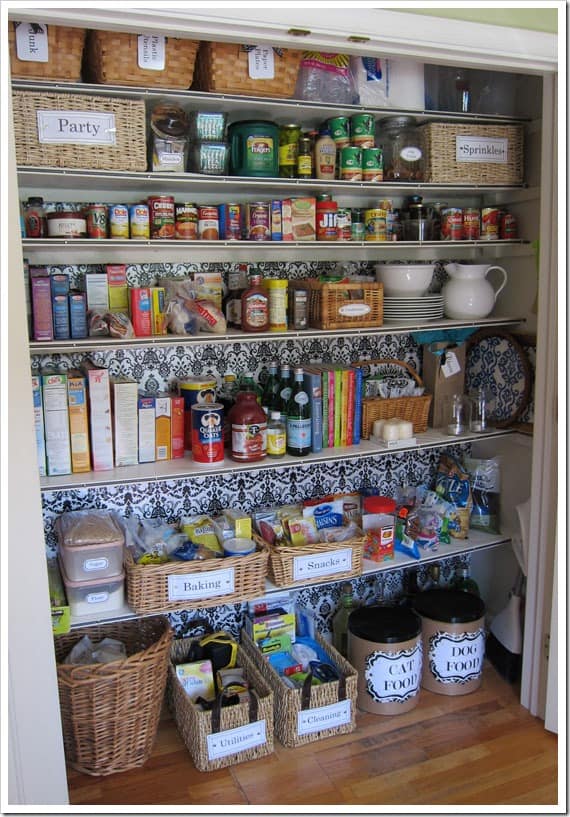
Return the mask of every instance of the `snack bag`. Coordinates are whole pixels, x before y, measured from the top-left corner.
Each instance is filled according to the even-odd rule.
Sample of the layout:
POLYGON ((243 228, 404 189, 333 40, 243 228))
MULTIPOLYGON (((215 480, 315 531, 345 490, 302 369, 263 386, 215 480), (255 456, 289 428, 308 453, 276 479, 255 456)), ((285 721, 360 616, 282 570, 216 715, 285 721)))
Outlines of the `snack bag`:
POLYGON ((463 539, 468 537, 469 522, 472 506, 471 488, 469 474, 456 459, 448 455, 442 455, 438 467, 435 484, 435 492, 454 505, 450 518, 452 523, 450 530, 452 537, 463 539))

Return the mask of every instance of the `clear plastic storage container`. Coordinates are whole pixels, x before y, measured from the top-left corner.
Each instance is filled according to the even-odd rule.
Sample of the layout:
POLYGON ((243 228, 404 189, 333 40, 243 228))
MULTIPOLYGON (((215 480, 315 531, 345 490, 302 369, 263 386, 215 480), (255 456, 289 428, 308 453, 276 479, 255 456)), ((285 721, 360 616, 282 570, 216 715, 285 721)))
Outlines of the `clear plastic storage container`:
POLYGON ((110 578, 103 579, 99 578, 86 581, 73 581, 67 575, 63 566, 60 561, 60 566, 70 610, 72 616, 98 615, 121 609, 124 603, 124 572, 110 578))

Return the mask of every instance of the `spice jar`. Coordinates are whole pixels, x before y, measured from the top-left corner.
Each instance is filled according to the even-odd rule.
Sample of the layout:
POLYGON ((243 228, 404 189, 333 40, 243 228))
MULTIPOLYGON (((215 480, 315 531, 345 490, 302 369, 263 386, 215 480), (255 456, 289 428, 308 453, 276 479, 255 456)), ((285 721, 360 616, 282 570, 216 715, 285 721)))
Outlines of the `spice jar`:
POLYGON ((397 116, 381 120, 381 139, 384 148, 385 178, 406 181, 424 181, 424 152, 423 135, 413 116, 397 116))

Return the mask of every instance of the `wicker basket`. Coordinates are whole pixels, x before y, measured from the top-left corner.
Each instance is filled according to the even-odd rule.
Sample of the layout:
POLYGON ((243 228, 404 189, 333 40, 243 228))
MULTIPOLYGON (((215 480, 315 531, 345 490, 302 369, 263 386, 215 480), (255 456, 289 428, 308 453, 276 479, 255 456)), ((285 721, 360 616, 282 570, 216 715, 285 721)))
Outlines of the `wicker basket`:
POLYGON ((365 537, 357 538, 341 542, 312 544, 305 546, 269 546, 269 578, 276 586, 300 586, 311 585, 318 581, 347 579, 361 575, 363 564, 363 552, 365 537), (332 566, 330 572, 319 575, 317 580, 313 574, 309 577, 304 579, 299 577, 307 557, 313 557, 315 560, 326 555, 327 559, 334 553, 345 562, 349 562, 347 569, 340 572, 332 566), (350 554, 342 553, 349 550, 350 554))
POLYGON ((22 91, 13 91, 13 103, 16 150, 16 157, 18 165, 39 167, 127 171, 145 171, 147 166, 145 106, 143 100, 62 93, 22 91), (41 143, 38 138, 37 111, 67 111, 90 112, 114 116, 115 145, 101 145, 73 143, 41 143))
POLYGON ((289 98, 294 94, 299 67, 303 52, 284 48, 274 50, 275 75, 273 79, 253 79, 249 76, 248 53, 250 46, 221 42, 202 42, 197 57, 195 74, 194 89, 204 91, 261 97, 289 98))
MULTIPOLYGON (((384 420, 396 418, 412 422, 414 433, 424 433, 428 427, 428 416, 432 398, 431 393, 418 396, 391 398, 370 397, 362 399, 362 424, 361 435, 363 439, 369 439, 372 433, 374 420, 384 420)), ((353 363, 352 365, 362 368, 372 365, 394 365, 402 367, 410 374, 419 386, 424 386, 423 381, 413 367, 403 361, 395 359, 375 359, 371 360, 353 363)))
POLYGON ((65 754, 68 764, 82 773, 92 775, 107 775, 142 766, 149 758, 154 744, 166 683, 172 632, 169 622, 165 617, 153 617, 138 621, 128 621, 90 627, 55 638, 58 687, 62 721, 65 754), (128 658, 105 664, 71 665, 61 663, 71 649, 86 634, 94 643, 107 637, 121 640, 126 646, 128 658))
POLYGON ((17 55, 15 30, 17 25, 34 25, 27 23, 18 23, 14 22, 9 25, 8 33, 10 56, 11 74, 13 79, 57 80, 61 81, 78 82, 81 78, 82 57, 86 33, 84 29, 51 25, 47 25, 48 51, 48 62, 29 61, 19 59, 17 55))
POLYGON ((246 677, 255 693, 252 697, 251 704, 242 703, 210 711, 203 711, 192 703, 175 673, 174 665, 184 659, 194 638, 183 638, 172 641, 167 697, 168 703, 174 715, 178 730, 198 771, 211 771, 264 756, 274 751, 273 727, 273 693, 269 685, 260 674, 252 660, 242 647, 238 645, 237 656, 237 666, 244 668, 246 677), (264 721, 265 740, 259 744, 222 757, 212 757, 216 750, 209 745, 208 738, 214 734, 245 726, 260 721, 264 721))
MULTIPOLYGON (((282 744, 288 747, 295 747, 328 737, 352 732, 356 727, 357 672, 344 657, 317 633, 315 639, 342 675, 340 681, 327 682, 317 686, 311 686, 307 696, 301 690, 288 687, 244 630, 242 630, 242 646, 252 659, 263 677, 272 689, 274 694, 274 723, 275 735, 282 744), (305 732, 300 726, 301 713, 309 709, 314 710, 333 706, 347 700, 348 708, 346 723, 314 731, 305 732)), ((313 714, 332 714, 330 709, 326 712, 313 714)))
POLYGON ((151 87, 162 87, 187 90, 192 83, 199 41, 167 37, 165 44, 165 66, 163 70, 155 70, 138 67, 138 34, 124 32, 92 30, 88 32, 86 45, 84 70, 87 79, 96 83, 151 87))
POLYGON ((262 541, 258 539, 258 547, 255 553, 249 555, 189 562, 179 561, 155 565, 143 565, 135 563, 129 549, 125 553, 125 565, 128 603, 135 613, 140 613, 211 607, 221 604, 229 604, 248 600, 264 594, 268 560, 268 549, 262 541), (234 588, 232 592, 224 592, 222 580, 220 593, 211 593, 211 587, 205 587, 205 591, 208 595, 199 599, 171 600, 170 579, 187 576, 211 585, 220 578, 212 575, 221 570, 227 571, 234 588))
POLYGON ((425 181, 429 183, 457 183, 491 185, 518 185, 523 183, 523 125, 463 125, 431 122, 421 127, 424 138, 425 158, 425 181), (506 140, 507 149, 502 161, 457 161, 456 146, 458 137, 471 137, 477 140, 506 140))
POLYGON ((308 310, 308 321, 311 328, 330 330, 349 328, 381 327, 383 319, 383 284, 374 282, 350 283, 331 283, 321 282, 315 279, 291 280, 288 285, 293 289, 298 288, 309 289, 308 310))

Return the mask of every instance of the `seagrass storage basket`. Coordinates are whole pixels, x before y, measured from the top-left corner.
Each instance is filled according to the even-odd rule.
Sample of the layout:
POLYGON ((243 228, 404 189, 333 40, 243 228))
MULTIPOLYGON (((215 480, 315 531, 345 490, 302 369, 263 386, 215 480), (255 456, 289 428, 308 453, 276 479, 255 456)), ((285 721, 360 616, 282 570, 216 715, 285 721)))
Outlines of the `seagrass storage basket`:
MULTIPOLYGON (((412 422, 414 433, 424 433, 428 427, 428 416, 433 395, 424 393, 423 395, 392 398, 366 397, 362 399, 362 424, 361 435, 363 439, 369 439, 373 431, 374 420, 385 420, 396 418, 412 422)), ((408 373, 419 386, 424 386, 423 381, 413 367, 403 361, 395 359, 373 359, 367 361, 352 363, 353 366, 365 369, 373 365, 384 366, 395 366, 400 367, 408 373)))
POLYGON ((466 125, 431 122, 421 127, 424 138, 425 162, 425 181, 429 183, 455 183, 497 185, 522 185, 524 172, 523 157, 523 125, 466 125))
POLYGON ((260 539, 256 551, 248 555, 189 562, 179 561, 155 565, 135 563, 129 549, 125 555, 125 568, 128 605, 137 613, 142 613, 172 610, 202 608, 245 601, 264 594, 268 559, 268 549, 260 539))
POLYGON ((333 736, 352 732, 356 727, 357 672, 347 660, 317 633, 315 639, 330 659, 341 675, 340 680, 324 683, 304 689, 293 689, 286 685, 264 656, 244 629, 242 631, 242 646, 254 662, 263 677, 272 689, 274 694, 274 725, 275 735, 284 746, 295 747, 333 736))
POLYGON ((187 90, 192 83, 199 41, 170 37, 165 37, 164 56, 164 68, 160 70, 139 67, 139 35, 127 32, 90 30, 87 35, 84 67, 86 78, 94 83, 152 87, 160 87, 187 90))
POLYGON ((284 48, 273 48, 274 78, 251 78, 249 71, 249 53, 252 47, 247 45, 221 42, 211 42, 203 41, 200 45, 196 62, 194 90, 265 97, 289 98, 294 94, 298 71, 303 52, 284 48))
POLYGON ((273 706, 274 698, 272 690, 257 669, 255 664, 242 647, 238 645, 236 665, 244 669, 246 678, 250 685, 251 701, 223 707, 216 706, 210 711, 203 711, 191 701, 176 674, 174 665, 183 661, 194 638, 173 639, 171 650, 167 699, 178 729, 198 771, 211 771, 271 754, 274 750, 273 706), (245 748, 228 754, 223 745, 235 745, 245 741, 249 745, 245 748))
POLYGON ((314 568, 306 578, 302 577, 312 562, 320 571, 318 581, 346 579, 362 575, 363 552, 365 536, 341 542, 312 544, 304 546, 269 545, 269 578, 276 586, 300 586, 314 584, 315 580, 314 568))
POLYGON ((145 105, 143 99, 114 98, 95 95, 26 91, 14 91, 12 95, 17 163, 22 166, 123 171, 146 171, 147 165, 145 105), (70 123, 74 124, 74 131, 89 125, 91 113, 103 133, 109 133, 108 144, 86 144, 80 141, 59 141, 50 134, 50 142, 45 142, 45 122, 48 117, 55 122, 54 127, 70 129, 70 123))
POLYGON ((23 22, 10 22, 8 29, 11 75, 13 79, 56 80, 60 81, 79 82, 81 77, 82 58, 86 33, 85 29, 53 25, 47 25, 48 60, 43 62, 20 59, 17 54, 16 33, 16 28, 20 26, 32 27, 38 24, 23 22))
POLYGON ((65 754, 68 764, 82 773, 93 775, 107 775, 142 766, 149 759, 155 739, 166 685, 172 632, 168 619, 158 616, 135 621, 124 621, 75 630, 66 635, 54 638, 57 664, 57 678, 62 721, 65 754), (72 648, 86 634, 95 643, 106 637, 119 640, 125 644, 128 658, 109 663, 74 665, 62 663, 72 648))
POLYGON ((309 289, 308 306, 308 321, 311 328, 330 330, 349 328, 381 327, 383 320, 383 284, 374 282, 334 283, 322 282, 315 279, 290 280, 290 288, 305 288, 309 289))

